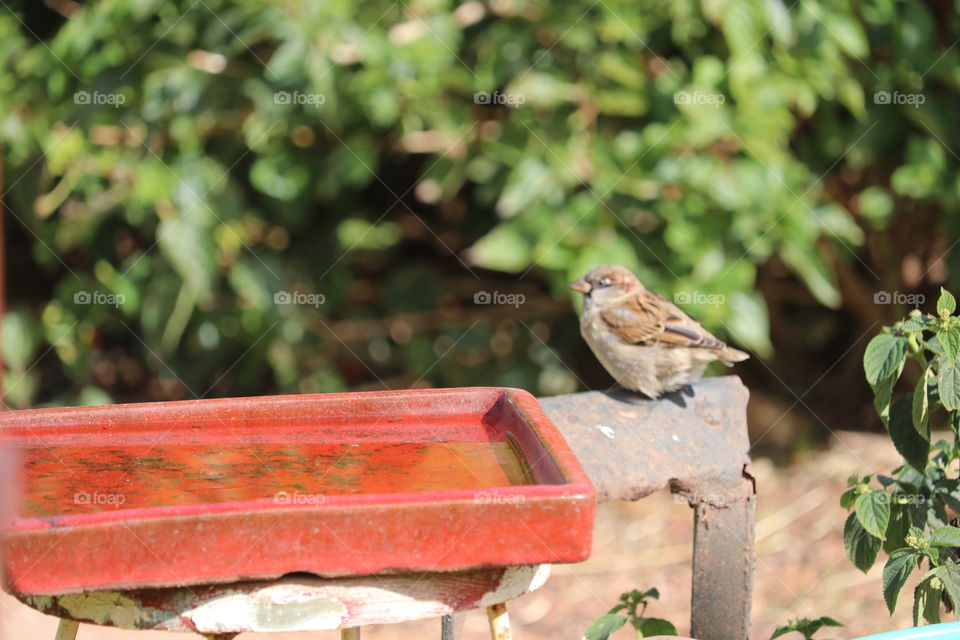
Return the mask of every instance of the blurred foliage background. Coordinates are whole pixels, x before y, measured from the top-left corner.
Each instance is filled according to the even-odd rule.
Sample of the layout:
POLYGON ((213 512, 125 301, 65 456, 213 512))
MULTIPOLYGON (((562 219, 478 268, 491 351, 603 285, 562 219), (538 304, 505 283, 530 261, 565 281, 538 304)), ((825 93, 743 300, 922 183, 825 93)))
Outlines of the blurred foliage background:
POLYGON ((67 0, 8 3, 0 10, 0 111, 8 292, 3 334, 5 403, 12 407, 419 386, 511 385, 545 395, 612 384, 578 336, 574 304, 565 284, 599 262, 621 262, 724 338, 756 355, 737 370, 752 388, 754 423, 791 435, 874 423, 868 389, 862 384, 859 358, 870 335, 923 295, 929 308, 940 284, 957 285, 958 128, 954 123, 960 92, 959 3, 946 0, 799 0, 535 0, 352 2, 111 0, 83 5, 67 0))

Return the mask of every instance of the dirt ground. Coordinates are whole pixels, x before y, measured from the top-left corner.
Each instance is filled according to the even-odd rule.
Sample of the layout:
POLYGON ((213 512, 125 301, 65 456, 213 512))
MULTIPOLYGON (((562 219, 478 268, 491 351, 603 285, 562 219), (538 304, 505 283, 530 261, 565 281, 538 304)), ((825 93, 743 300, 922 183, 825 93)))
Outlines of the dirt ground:
MULTIPOLYGON (((794 617, 829 615, 847 626, 821 633, 822 638, 848 639, 882 631, 910 626, 911 581, 893 618, 888 615, 881 595, 881 564, 865 575, 855 569, 845 556, 841 534, 845 513, 837 503, 849 474, 891 470, 898 457, 886 437, 840 431, 831 441, 828 450, 813 452, 807 458, 779 467, 766 458, 755 460, 754 469, 758 481, 757 558, 753 603, 753 639, 766 640, 776 626, 794 617)), ((589 622, 613 605, 622 591, 657 586, 663 599, 650 607, 647 614, 672 620, 682 635, 689 632, 691 573, 692 511, 668 493, 659 493, 637 503, 603 504, 598 512, 593 555, 589 561, 576 565, 554 567, 552 576, 543 588, 509 603, 516 640, 579 639, 589 622)), ((3 594, 0 599, 0 636, 5 640, 54 639, 56 619, 35 612, 3 594)), ((439 620, 364 629, 364 640, 384 640, 396 638, 439 638, 439 620)), ((81 626, 79 640, 116 640, 133 637, 143 640, 174 638, 172 633, 136 632, 81 626)), ((465 640, 489 639, 484 613, 476 611, 467 614, 463 633, 465 640)), ((311 637, 332 640, 340 636, 334 632, 306 634, 271 634, 271 640, 311 637)), ((624 628, 613 637, 622 640, 634 636, 624 628)))

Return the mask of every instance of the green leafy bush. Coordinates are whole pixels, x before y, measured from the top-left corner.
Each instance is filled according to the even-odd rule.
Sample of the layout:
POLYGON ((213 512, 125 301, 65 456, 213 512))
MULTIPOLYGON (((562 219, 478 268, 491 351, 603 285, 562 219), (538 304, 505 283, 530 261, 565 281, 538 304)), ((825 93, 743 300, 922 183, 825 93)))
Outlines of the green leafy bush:
POLYGON ((111 0, 92 4, 55 3, 64 16, 36 3, 8 3, 0 11, 0 125, 13 265, 11 341, 22 345, 8 372, 11 403, 99 400, 95 387, 125 397, 334 390, 365 384, 409 385, 429 373, 431 384, 515 384, 548 393, 579 386, 564 364, 579 344, 572 318, 545 342, 566 283, 600 261, 622 262, 663 295, 697 291, 684 305, 711 329, 765 356, 771 353, 766 302, 754 288, 763 272, 807 303, 865 309, 876 286, 898 287, 901 253, 891 250, 889 233, 908 215, 912 229, 955 234, 958 187, 953 145, 957 22, 923 3, 750 0, 535 1, 269 2, 111 0), (472 296, 491 285, 528 298, 522 314, 471 306, 472 296), (323 296, 323 305, 277 305, 273 297, 284 292, 323 296), (81 292, 115 296, 116 305, 76 304, 81 292), (42 367, 23 365, 46 353, 42 367))
POLYGON ((882 548, 889 556, 883 571, 883 595, 888 608, 893 614, 901 591, 909 576, 919 568, 925 570, 914 591, 913 617, 915 624, 940 621, 941 598, 954 610, 960 602, 960 568, 957 563, 957 552, 960 547, 960 528, 956 527, 960 503, 960 480, 956 476, 956 462, 960 457, 960 368, 960 317, 954 315, 957 305, 954 296, 944 289, 938 301, 936 316, 914 311, 905 320, 885 329, 870 341, 864 356, 864 371, 876 397, 875 405, 904 464, 893 471, 892 476, 876 476, 879 488, 871 486, 873 475, 850 477, 850 488, 841 496, 841 506, 852 510, 844 526, 844 541, 849 558, 865 573, 874 563, 882 548), (915 363, 921 374, 913 391, 891 402, 892 390, 909 360, 915 363), (949 429, 953 441, 931 439, 932 428, 949 429))

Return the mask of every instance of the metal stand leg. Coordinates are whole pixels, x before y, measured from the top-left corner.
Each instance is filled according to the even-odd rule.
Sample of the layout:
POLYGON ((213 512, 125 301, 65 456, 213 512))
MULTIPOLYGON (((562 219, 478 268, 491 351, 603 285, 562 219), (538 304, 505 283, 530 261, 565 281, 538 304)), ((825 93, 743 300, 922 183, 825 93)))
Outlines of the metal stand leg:
POLYGON ((441 621, 441 640, 458 640, 461 636, 461 631, 466 613, 461 611, 450 615, 443 615, 441 621))
POLYGON ((691 624, 691 636, 703 640, 747 640, 749 631, 752 583, 755 560, 754 544, 755 498, 751 481, 744 481, 748 488, 740 499, 719 507, 703 504, 695 505, 695 524, 691 624))
POLYGON ((58 629, 54 640, 75 640, 78 632, 79 623, 72 620, 60 619, 58 629))
POLYGON ((492 640, 512 640, 512 636, 509 619, 505 603, 488 606, 487 612, 491 635, 492 640))
POLYGON ((342 629, 341 632, 341 640, 361 640, 361 627, 354 627, 356 628, 342 629))

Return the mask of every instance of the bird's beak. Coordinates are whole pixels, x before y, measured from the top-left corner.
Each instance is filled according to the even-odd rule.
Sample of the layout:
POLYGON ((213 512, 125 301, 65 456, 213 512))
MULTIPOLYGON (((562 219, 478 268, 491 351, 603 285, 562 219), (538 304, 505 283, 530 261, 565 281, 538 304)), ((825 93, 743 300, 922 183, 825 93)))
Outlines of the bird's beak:
POLYGON ((569 284, 569 289, 585 294, 590 293, 591 289, 591 285, 587 281, 583 279, 579 279, 569 284))

